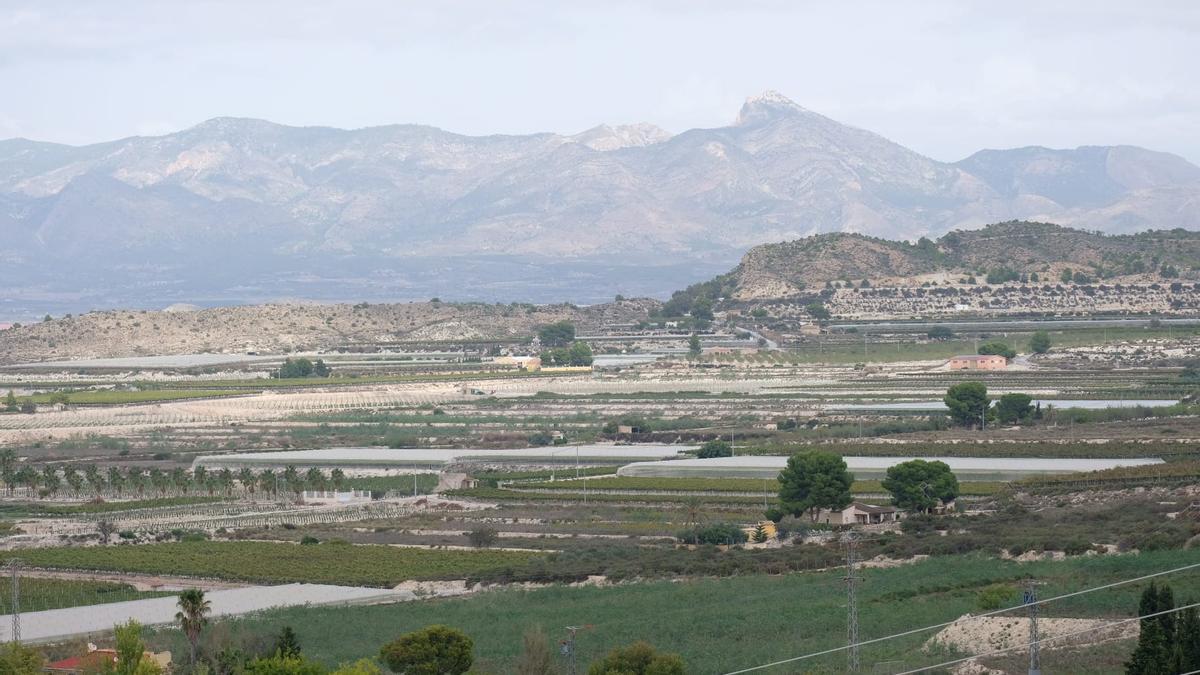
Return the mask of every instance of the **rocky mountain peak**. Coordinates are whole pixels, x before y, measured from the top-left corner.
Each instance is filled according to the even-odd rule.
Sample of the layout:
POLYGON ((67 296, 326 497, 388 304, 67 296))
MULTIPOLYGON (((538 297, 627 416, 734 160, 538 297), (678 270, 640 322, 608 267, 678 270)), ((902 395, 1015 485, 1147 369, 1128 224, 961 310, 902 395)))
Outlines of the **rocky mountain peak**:
POLYGON ((743 125, 761 121, 772 118, 781 114, 804 113, 808 112, 807 110, 779 92, 774 90, 767 90, 759 94, 748 97, 739 112, 735 124, 743 125))

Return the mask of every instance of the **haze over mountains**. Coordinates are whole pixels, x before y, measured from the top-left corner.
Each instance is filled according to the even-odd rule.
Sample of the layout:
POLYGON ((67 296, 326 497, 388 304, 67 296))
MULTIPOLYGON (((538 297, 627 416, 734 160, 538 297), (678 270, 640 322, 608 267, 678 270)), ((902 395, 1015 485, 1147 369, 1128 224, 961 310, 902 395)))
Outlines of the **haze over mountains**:
POLYGON ((1153 228, 1200 228, 1200 168, 1175 155, 1129 146, 984 150, 956 163, 938 162, 865 130, 848 127, 769 92, 749 99, 730 126, 671 134, 650 125, 600 126, 575 135, 463 136, 426 126, 400 125, 352 130, 286 127, 261 120, 218 118, 168 136, 131 138, 79 148, 17 139, 0 142, 0 263, 9 271, 8 314, 24 307, 162 306, 170 302, 235 303, 293 297, 352 300, 426 298, 591 302, 615 295, 659 295, 730 268, 749 247, 824 232, 856 232, 893 239, 909 239, 1014 219, 1040 220, 1113 233, 1153 228))

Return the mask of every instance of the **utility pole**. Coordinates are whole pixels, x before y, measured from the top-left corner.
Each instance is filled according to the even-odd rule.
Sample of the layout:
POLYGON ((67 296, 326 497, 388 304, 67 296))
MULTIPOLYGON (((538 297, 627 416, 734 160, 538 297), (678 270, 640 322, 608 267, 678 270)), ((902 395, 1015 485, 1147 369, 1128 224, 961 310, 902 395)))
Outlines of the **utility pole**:
POLYGON ((20 643, 21 637, 20 612, 20 598, 19 571, 22 564, 21 560, 17 558, 12 558, 9 563, 11 575, 10 588, 11 586, 11 603, 12 601, 11 618, 12 623, 11 632, 11 641, 14 645, 20 643))
POLYGON ((847 595, 847 672, 854 673, 859 672, 860 662, 858 645, 859 641, 859 634, 857 600, 857 585, 861 578, 857 574, 856 545, 856 533, 852 530, 846 533, 844 540, 847 553, 847 573, 844 579, 846 583, 847 595))
POLYGON ((576 635, 579 630, 583 630, 591 627, 590 625, 582 626, 567 626, 568 638, 560 643, 561 654, 568 659, 568 673, 571 675, 577 675, 576 640, 576 635))
POLYGON ((1031 579, 1026 582, 1023 599, 1023 603, 1027 606, 1030 623, 1029 634, 1029 655, 1030 659, 1028 673, 1030 675, 1041 675, 1039 647, 1038 616, 1037 594, 1036 589, 1038 582, 1031 579))

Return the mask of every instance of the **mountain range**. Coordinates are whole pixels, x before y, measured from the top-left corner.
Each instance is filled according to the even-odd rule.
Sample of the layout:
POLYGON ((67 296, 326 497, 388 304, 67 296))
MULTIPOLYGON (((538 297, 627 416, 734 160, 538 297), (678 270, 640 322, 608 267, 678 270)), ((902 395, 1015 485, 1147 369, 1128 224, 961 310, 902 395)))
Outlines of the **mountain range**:
POLYGON ((575 135, 463 136, 427 126, 399 125, 350 130, 285 126, 259 120, 218 118, 167 136, 131 138, 78 147, 16 139, 0 141, 0 262, 10 271, 9 315, 48 307, 159 306, 178 301, 219 304, 301 297, 320 299, 406 299, 436 296, 466 300, 596 301, 616 295, 659 295, 727 269, 753 245, 842 231, 906 241, 1013 219, 1033 219, 1118 234, 1151 228, 1200 228, 1200 168, 1177 156, 1130 146, 985 150, 953 164, 933 160, 871 132, 838 123, 772 92, 749 98, 730 126, 672 134, 651 125, 600 126, 575 135))

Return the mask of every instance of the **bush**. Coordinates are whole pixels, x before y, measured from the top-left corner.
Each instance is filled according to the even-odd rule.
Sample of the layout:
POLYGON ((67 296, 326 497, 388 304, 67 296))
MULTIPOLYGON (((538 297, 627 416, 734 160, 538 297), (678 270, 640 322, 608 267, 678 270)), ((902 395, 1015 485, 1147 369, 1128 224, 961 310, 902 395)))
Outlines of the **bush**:
POLYGON ((934 340, 948 340, 954 337, 953 331, 948 326, 933 326, 927 333, 927 338, 934 340))
POLYGON ((702 459, 722 457, 728 457, 732 455, 732 447, 727 441, 717 439, 708 441, 701 446, 697 453, 697 457, 702 459))
POLYGON ((1009 605, 1013 601, 1015 592, 1013 588, 1007 585, 1001 584, 995 584, 986 587, 978 592, 977 597, 977 606, 982 611, 992 611, 997 610, 1009 605))
POLYGON ((626 647, 612 650, 601 660, 592 664, 588 670, 588 675, 682 675, 686 672, 684 662, 678 654, 661 653, 643 640, 626 647))
POLYGON ((1017 354, 1015 350, 1005 343, 998 341, 993 341, 981 345, 978 349, 978 354, 983 355, 999 355, 1003 356, 1007 359, 1011 359, 1015 358, 1017 354))
POLYGON ((486 548, 495 544, 499 537, 497 530, 488 526, 480 526, 468 532, 467 537, 471 545, 476 548, 486 548))
POLYGON ((549 432, 542 430, 530 434, 527 438, 528 444, 532 446, 544 446, 551 445, 554 441, 553 437, 549 432))
POLYGON ((737 525, 728 523, 716 523, 681 531, 676 536, 681 543, 694 545, 703 544, 726 545, 733 545, 745 543, 748 538, 746 533, 737 525))
POLYGON ((316 545, 320 543, 320 539, 309 535, 305 535, 300 541, 300 545, 316 545))
POLYGON ((467 672, 473 664, 473 640, 461 631, 444 625, 432 625, 420 630, 403 635, 382 647, 380 657, 392 672, 409 675, 457 675, 467 672))

